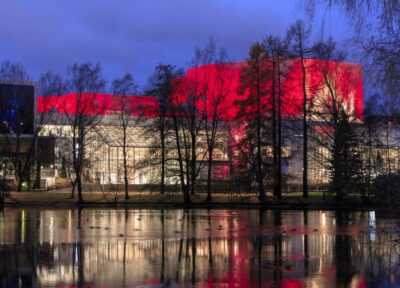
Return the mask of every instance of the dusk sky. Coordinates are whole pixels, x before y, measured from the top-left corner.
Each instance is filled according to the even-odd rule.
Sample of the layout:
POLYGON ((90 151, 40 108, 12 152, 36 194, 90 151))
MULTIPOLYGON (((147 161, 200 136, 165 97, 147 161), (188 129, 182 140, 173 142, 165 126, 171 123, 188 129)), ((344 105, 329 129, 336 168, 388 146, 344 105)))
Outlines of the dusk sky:
MULTIPOLYGON (((232 0, 157 0, 140 1, 124 0, 66 1, 43 0, 39 1, 25 0, 16 1, 0 0, 0 62, 7 60, 22 63, 32 80, 37 80, 42 72, 50 70, 64 74, 67 66, 75 62, 99 61, 103 67, 105 79, 109 82, 127 72, 131 73, 142 89, 157 63, 171 64, 187 68, 196 46, 203 47, 211 36, 217 41, 218 46, 226 48, 231 59, 241 61, 245 59, 250 45, 270 34, 282 36, 289 25, 297 19, 308 19, 297 0, 250 0, 246 1, 232 0)), ((345 16, 336 11, 319 11, 314 19, 313 40, 327 39, 330 35, 344 48, 346 44, 344 40, 350 37, 345 16)))

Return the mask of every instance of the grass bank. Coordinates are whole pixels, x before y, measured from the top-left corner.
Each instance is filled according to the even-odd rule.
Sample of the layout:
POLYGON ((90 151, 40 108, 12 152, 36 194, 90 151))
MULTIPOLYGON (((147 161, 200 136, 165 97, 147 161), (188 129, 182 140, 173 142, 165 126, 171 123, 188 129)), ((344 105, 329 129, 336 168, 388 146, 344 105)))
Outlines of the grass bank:
MULTIPOLYGON (((69 188, 64 190, 45 191, 11 192, 10 197, 6 199, 5 206, 41 206, 64 207, 105 207, 122 206, 144 208, 183 207, 183 196, 179 193, 171 193, 161 194, 157 192, 130 192, 128 201, 125 201, 123 192, 110 192, 92 191, 83 193, 84 203, 78 205, 77 195, 71 200, 69 188)), ((382 208, 375 205, 371 202, 363 203, 359 197, 351 196, 341 201, 336 200, 332 195, 319 192, 310 192, 308 199, 303 199, 300 192, 291 192, 283 195, 282 199, 274 199, 270 193, 266 205, 261 206, 255 194, 235 193, 236 194, 229 193, 225 194, 221 193, 215 194, 211 202, 206 202, 206 194, 202 193, 191 195, 193 208, 230 208, 234 207, 241 208, 268 208, 291 209, 347 209, 351 210, 360 209, 375 209, 382 208)))

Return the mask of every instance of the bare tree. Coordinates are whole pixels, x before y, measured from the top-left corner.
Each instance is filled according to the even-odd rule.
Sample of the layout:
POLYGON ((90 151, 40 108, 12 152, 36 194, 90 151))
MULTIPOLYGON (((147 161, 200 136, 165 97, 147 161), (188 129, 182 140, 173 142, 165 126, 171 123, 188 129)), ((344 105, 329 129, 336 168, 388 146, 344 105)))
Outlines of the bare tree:
POLYGON ((214 87, 204 98, 204 108, 206 113, 205 118, 205 126, 207 149, 207 184, 206 188, 207 194, 206 201, 212 201, 211 188, 213 167, 215 158, 214 155, 217 148, 223 151, 223 148, 219 142, 223 141, 227 141, 226 133, 229 128, 225 118, 228 107, 226 106, 225 102, 229 94, 229 89, 231 80, 227 74, 229 74, 227 66, 217 67, 217 75, 214 76, 214 87))
MULTIPOLYGON (((344 57, 344 53, 336 50, 334 42, 330 40, 326 42, 321 42, 314 45, 313 50, 316 58, 320 59, 317 65, 310 67, 314 76, 321 78, 320 84, 315 88, 312 104, 309 108, 311 110, 310 116, 314 121, 318 123, 318 135, 312 139, 317 141, 317 148, 323 147, 329 154, 319 153, 317 154, 323 158, 319 162, 329 170, 331 189, 335 192, 338 199, 343 199, 348 192, 360 189, 364 191, 361 152, 359 148, 359 125, 354 103, 354 93, 352 85, 355 85, 356 77, 352 68, 343 63, 344 57)), ((364 199, 365 194, 361 191, 364 199)))
MULTIPOLYGON (((54 106, 57 106, 58 101, 58 97, 66 93, 67 89, 66 84, 60 74, 49 71, 40 76, 38 84, 38 94, 42 97, 40 98, 41 102, 40 105, 43 110, 39 112, 41 116, 46 115, 50 119, 45 119, 41 118, 43 123, 42 127, 50 121, 54 120, 56 116, 53 110, 52 110, 54 106), (53 101, 48 101, 51 97, 53 101)), ((40 188, 40 170, 41 164, 40 157, 37 157, 36 162, 36 171, 35 188, 40 188)), ((40 149, 44 147, 39 147, 40 149)), ((40 154, 42 152, 38 151, 40 154)))
POLYGON ((266 134, 269 129, 266 126, 270 117, 268 105, 270 95, 268 85, 272 75, 270 67, 270 63, 264 48, 259 42, 251 46, 247 62, 247 66, 244 67, 241 73, 241 81, 239 91, 245 96, 243 100, 237 102, 239 109, 237 117, 238 126, 238 130, 246 131, 241 135, 237 135, 233 139, 243 158, 250 170, 250 175, 254 175, 258 188, 259 202, 263 203, 267 202, 264 179, 267 174, 267 164, 265 159, 268 143, 266 142, 268 138, 266 134))
MULTIPOLYGON (((12 63, 8 61, 1 62, 0 71, 0 82, 11 84, 11 103, 3 103, 3 106, 12 106, 13 110, 17 112, 13 123, 8 122, 12 119, 4 119, 2 125, 1 131, 3 135, 3 152, 5 152, 13 166, 15 184, 17 188, 17 191, 21 191, 21 187, 25 177, 24 173, 25 169, 22 167, 27 166, 31 169, 31 164, 24 156, 21 150, 22 140, 21 138, 25 127, 20 127, 21 119, 24 108, 18 97, 22 89, 20 85, 26 84, 29 79, 28 75, 23 67, 20 63, 12 63), (15 123, 19 124, 14 125, 15 123)), ((32 147, 32 153, 34 152, 32 147)))
MULTIPOLYGON (((315 9, 321 5, 325 7, 330 8, 337 6, 344 9, 355 23, 357 24, 357 29, 362 29, 366 28, 369 29, 373 28, 390 29, 395 28, 391 25, 399 25, 395 23, 399 16, 398 14, 400 10, 400 5, 399 1, 395 0, 382 1, 378 0, 307 0, 302 3, 306 10, 313 15, 315 9)), ((393 29, 390 33, 394 35, 397 31, 393 29)), ((379 32, 377 30, 369 32, 379 32)))
POLYGON ((277 143, 281 141, 280 130, 277 126, 281 127, 280 110, 281 106, 280 99, 281 94, 280 75, 280 52, 275 60, 275 53, 278 52, 280 44, 279 43, 279 39, 270 37, 265 40, 263 44, 266 51, 271 62, 271 75, 272 73, 271 82, 271 90, 270 97, 271 107, 272 121, 271 125, 272 131, 272 140, 273 170, 273 195, 281 199, 281 181, 280 162, 280 144, 277 143))
POLYGON ((309 100, 308 98, 307 83, 307 78, 308 74, 306 62, 307 55, 310 53, 310 49, 307 46, 307 42, 310 35, 310 31, 305 26, 304 22, 299 19, 296 23, 289 27, 287 32, 287 36, 289 44, 289 48, 293 56, 299 58, 301 69, 302 75, 302 79, 301 81, 302 85, 303 103, 302 107, 303 121, 303 185, 303 197, 306 198, 308 197, 308 124, 307 120, 308 114, 307 108, 309 100))
MULTIPOLYGON (((205 157, 204 153, 199 153, 199 150, 204 150, 204 147, 199 147, 202 143, 199 141, 202 129, 204 125, 206 117, 204 110, 200 109, 199 104, 202 98, 206 96, 201 93, 197 79, 188 79, 187 83, 187 92, 185 101, 180 104, 182 113, 180 115, 181 131, 183 135, 183 141, 185 148, 185 156, 187 180, 191 194, 195 194, 196 184, 197 178, 202 167, 205 157)), ((198 74, 194 77, 197 78, 198 74)))
POLYGON ((116 137, 122 138, 122 143, 123 165, 124 187, 125 200, 129 200, 129 183, 128 174, 129 176, 128 157, 127 153, 128 139, 127 130, 134 120, 134 113, 132 105, 129 96, 134 96, 137 92, 137 85, 134 83, 132 75, 126 73, 121 79, 117 79, 113 81, 112 85, 112 89, 113 93, 116 97, 115 103, 113 103, 117 111, 120 126, 121 134, 116 137))
MULTIPOLYGON (((203 167, 206 157, 214 151, 215 145, 211 138, 215 139, 217 122, 214 114, 214 126, 210 131, 207 121, 207 112, 210 107, 205 108, 204 104, 207 103, 207 95, 210 83, 210 73, 206 71, 208 67, 203 67, 196 69, 201 65, 215 60, 211 58, 222 57, 224 49, 220 51, 220 55, 216 57, 216 49, 214 40, 210 40, 205 49, 196 48, 195 55, 191 63, 194 68, 186 77, 175 82, 180 84, 180 90, 176 96, 173 108, 173 117, 174 129, 177 136, 179 135, 179 146, 178 150, 183 161, 182 165, 185 182, 190 194, 195 194, 197 179, 199 174, 203 167), (202 132, 206 126, 206 134, 204 138, 203 132, 202 132), (202 141, 205 137, 207 141, 202 141)), ((208 174, 211 178, 211 170, 208 174)), ((209 165, 210 170, 212 165, 209 165)))
MULTIPOLYGON (((4 122, 2 131, 5 137, 4 138, 14 171, 17 191, 21 190, 23 181, 30 182, 31 178, 30 176, 36 160, 36 179, 34 187, 39 188, 40 184, 40 165, 38 139, 43 128, 51 119, 54 113, 49 105, 54 105, 45 97, 40 98, 38 105, 40 111, 33 111, 37 108, 32 98, 32 103, 25 98, 24 94, 28 86, 33 90, 33 85, 29 83, 27 74, 21 64, 14 64, 9 62, 5 62, 0 66, 1 76, 1 81, 9 84, 11 88, 11 103, 9 103, 15 111, 15 115, 14 124, 4 122), (32 119, 25 118, 31 114, 32 119)), ((59 75, 48 72, 40 77, 39 84, 39 93, 44 96, 57 95, 65 88, 59 75)), ((29 91, 34 98, 36 91, 29 91)))
MULTIPOLYGON (((383 146, 386 146, 386 152, 382 153, 381 149, 377 149, 376 163, 380 166, 382 171, 392 171, 393 166, 391 162, 389 142, 391 135, 391 128, 389 123, 393 121, 397 122, 399 118, 400 96, 399 91, 400 83, 399 79, 400 69, 400 23, 399 19, 400 11, 400 2, 396 0, 381 1, 377 0, 310 0, 305 2, 309 11, 314 12, 317 7, 339 7, 346 12, 351 23, 356 27, 353 39, 362 48, 361 53, 363 57, 365 64, 369 69, 364 69, 367 89, 364 90, 372 94, 379 93, 385 106, 384 113, 378 118, 374 117, 376 122, 380 122, 381 126, 381 130, 385 130, 386 135, 381 135, 385 140, 383 146)), ((392 177, 383 176, 376 180, 390 181, 392 177)), ((387 193, 390 194, 391 187, 390 183, 386 183, 387 193)), ((368 129, 372 132, 371 128, 373 127, 372 122, 368 123, 368 129)), ((373 153, 369 153, 371 157, 373 153)))
POLYGON ((184 85, 185 87, 183 92, 184 98, 182 102, 176 102, 174 106, 174 113, 177 126, 180 138, 183 159, 184 163, 185 181, 187 183, 190 194, 195 194, 196 184, 197 178, 198 176, 205 157, 204 153, 198 151, 204 150, 204 147, 199 147, 200 142, 199 140, 202 127, 203 129, 205 118, 205 114, 197 105, 201 97, 197 91, 198 87, 189 78, 184 85))
POLYGON ((368 157, 368 175, 374 176, 369 178, 372 183, 369 191, 374 193, 375 201, 391 205, 398 201, 396 196, 397 178, 400 168, 398 159, 399 155, 398 144, 398 136, 397 129, 399 121, 399 109, 397 105, 397 99, 391 95, 384 93, 374 95, 366 101, 364 119, 364 126, 366 126, 367 134, 368 157))
POLYGON ((59 73, 55 73, 51 71, 48 71, 40 76, 38 84, 38 94, 42 96, 60 96, 66 93, 67 89, 66 84, 62 77, 59 73))
POLYGON ((382 115, 380 115, 382 108, 380 105, 378 100, 379 96, 375 94, 367 100, 364 106, 364 126, 365 128, 363 138, 366 139, 365 145, 367 151, 365 151, 367 159, 366 160, 366 182, 368 194, 368 198, 371 198, 371 188, 372 183, 373 175, 379 175, 377 162, 378 162, 374 152, 374 146, 381 146, 381 143, 378 131, 380 130, 381 122, 382 115))
POLYGON ((13 167, 15 184, 18 191, 21 191, 23 181, 30 181, 30 174, 34 161, 37 142, 37 137, 44 119, 34 119, 35 112, 34 109, 34 99, 31 104, 25 100, 21 94, 28 88, 32 98, 35 93, 33 86, 25 86, 30 83, 28 75, 21 64, 4 61, 0 67, 0 82, 8 84, 10 94, 7 99, 2 99, 9 102, 2 105, 7 106, 14 111, 14 119, 4 119, 2 125, 1 131, 3 135, 3 149, 9 159, 13 167), (26 119, 30 115, 32 119, 26 119))
POLYGON ((188 207, 191 203, 190 190, 188 182, 189 178, 188 166, 189 152, 189 148, 187 136, 185 132, 185 127, 183 121, 180 119, 187 117, 181 103, 175 99, 176 95, 186 95, 186 84, 183 78, 179 78, 169 82, 172 92, 169 97, 168 106, 168 111, 171 115, 173 124, 173 128, 175 139, 176 149, 178 158, 179 172, 179 177, 181 188, 184 198, 184 205, 188 207))
POLYGON ((171 157, 168 157, 168 153, 171 149, 172 143, 170 143, 171 135, 173 131, 169 109, 171 104, 173 90, 172 83, 175 78, 183 74, 183 71, 171 65, 160 64, 155 67, 155 71, 150 78, 146 92, 146 94, 156 97, 158 106, 157 109, 156 117, 148 128, 148 134, 153 135, 154 133, 159 135, 159 139, 157 136, 155 139, 157 143, 154 145, 160 147, 160 157, 159 162, 155 163, 160 165, 160 193, 164 194, 166 190, 166 184, 167 174, 175 174, 171 171, 167 171, 167 165, 171 157))
POLYGON ((27 73, 21 63, 13 63, 9 61, 5 61, 1 63, 0 68, 0 82, 13 83, 17 84, 21 84, 25 83, 29 81, 29 77, 27 73))
POLYGON ((83 176, 90 160, 86 154, 87 151, 86 146, 89 140, 89 134, 101 119, 104 107, 99 107, 99 104, 96 100, 97 93, 105 88, 105 81, 102 76, 102 70, 99 62, 95 65, 88 63, 82 64, 74 64, 68 68, 69 75, 68 84, 69 90, 73 92, 74 99, 72 99, 72 104, 65 101, 61 104, 67 123, 71 127, 72 139, 72 155, 73 169, 75 173, 75 179, 78 192, 78 199, 79 203, 83 203, 82 191, 83 189, 83 176))
POLYGON ((284 80, 288 78, 288 73, 291 68, 290 61, 287 61, 289 57, 288 52, 288 42, 273 36, 269 36, 264 40, 263 44, 268 54, 269 59, 271 63, 271 70, 272 75, 271 80, 271 101, 272 123, 272 145, 274 178, 273 191, 274 196, 281 198, 282 194, 282 151, 283 147, 282 130, 282 124, 283 120, 282 115, 282 108, 285 103, 285 88, 283 84, 284 80))
MULTIPOLYGON (((204 124, 206 147, 207 182, 206 187, 207 194, 206 201, 212 201, 211 192, 212 172, 214 161, 214 152, 218 146, 217 139, 218 132, 227 132, 222 130, 226 124, 224 120, 227 111, 226 100, 231 87, 232 79, 229 74, 229 64, 225 63, 227 59, 227 51, 223 48, 218 48, 214 39, 210 38, 208 42, 204 48, 196 48, 194 57, 192 61, 193 67, 197 68, 192 85, 196 87, 196 92, 198 95, 198 105, 204 114, 204 124)), ((199 166, 203 166, 201 162, 199 166)))
MULTIPOLYGON (((380 89, 379 93, 383 91, 391 98, 390 102, 395 105, 397 110, 400 106, 400 96, 399 92, 400 82, 399 78, 400 72, 400 2, 396 0, 389 0, 385 1, 377 0, 309 0, 304 2, 307 9, 312 14, 317 7, 333 8, 338 7, 344 10, 347 14, 350 21, 355 27, 355 34, 353 38, 353 43, 358 44, 361 48, 364 64, 370 69, 364 69, 366 81, 366 84, 374 83, 376 87, 369 87, 372 93, 376 93, 376 88, 380 89)), ((395 112, 399 115, 399 109, 395 112)))
MULTIPOLYGON (((156 67, 155 73, 151 76, 147 93, 157 97, 158 105, 157 118, 153 121, 154 125, 150 128, 152 132, 156 132, 160 137, 158 145, 160 146, 161 162, 160 192, 165 193, 165 181, 168 170, 166 164, 170 162, 179 166, 176 170, 178 181, 180 184, 184 200, 184 205, 187 206, 191 204, 189 180, 190 173, 188 171, 190 154, 186 122, 189 117, 184 103, 187 95, 187 84, 183 77, 183 71, 174 66, 161 64, 156 67), (172 137, 172 143, 169 142, 172 137)), ((172 175, 176 172, 172 170, 172 175)))

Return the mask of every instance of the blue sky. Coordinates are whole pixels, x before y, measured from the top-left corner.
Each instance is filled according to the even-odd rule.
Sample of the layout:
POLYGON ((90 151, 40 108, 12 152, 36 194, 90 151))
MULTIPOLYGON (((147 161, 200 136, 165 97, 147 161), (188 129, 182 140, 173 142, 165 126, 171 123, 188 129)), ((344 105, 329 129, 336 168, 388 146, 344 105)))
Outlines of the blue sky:
MULTIPOLYGON (((308 21, 308 17, 297 0, 151 0, 144 1, 134 0, 41 0, 37 1, 27 0, 0 0, 0 61, 7 60, 22 63, 33 80, 37 80, 41 73, 50 70, 65 74, 65 68, 75 62, 99 61, 102 65, 105 78, 109 82, 129 71, 140 86, 144 87, 150 74, 158 63, 172 64, 182 67, 187 67, 196 46, 203 46, 211 36, 216 40, 218 45, 227 49, 231 59, 238 61, 245 60, 250 45, 270 34, 282 36, 289 25, 299 18, 308 21)), ((343 47, 351 46, 346 40, 350 35, 346 17, 337 11, 318 10, 313 21, 313 40, 319 40, 331 36, 343 47)))

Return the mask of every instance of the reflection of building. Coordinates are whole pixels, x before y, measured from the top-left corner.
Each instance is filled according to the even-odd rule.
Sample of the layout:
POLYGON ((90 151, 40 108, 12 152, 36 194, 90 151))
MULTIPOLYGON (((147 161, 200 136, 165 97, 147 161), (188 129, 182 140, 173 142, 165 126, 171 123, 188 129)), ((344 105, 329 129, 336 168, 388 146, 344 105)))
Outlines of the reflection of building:
MULTIPOLYGON (((119 126, 118 115, 122 109, 115 105, 119 96, 103 94, 87 94, 94 99, 89 109, 84 114, 102 116, 99 124, 91 130, 88 138, 87 151, 90 162, 86 172, 87 181, 101 185, 123 183, 122 168, 121 130, 119 126)), ((223 97, 223 105, 219 107, 222 121, 228 123, 234 119, 238 109, 235 103, 247 95, 239 93, 241 69, 247 65, 245 62, 228 64, 208 65, 189 69, 186 76, 177 80, 175 85, 181 85, 174 95, 176 103, 185 103, 197 95, 194 103, 199 111, 204 111, 210 116, 213 108, 205 104, 210 101, 216 97, 223 97)), ((134 118, 128 128, 128 153, 129 183, 134 184, 158 183, 159 165, 149 165, 160 155, 157 134, 146 129, 158 115, 156 98, 149 96, 129 96, 127 101, 134 118)), ((282 85, 285 89, 282 97, 286 101, 281 101, 283 138, 282 161, 283 173, 288 176, 288 183, 301 183, 302 143, 301 125, 302 109, 301 63, 295 59, 289 61, 291 66, 290 75, 283 80, 282 85)), ((313 60, 307 60, 310 76, 307 81, 309 101, 320 102, 326 100, 327 89, 324 83, 324 75, 315 71, 316 67, 325 65, 335 72, 337 93, 343 102, 346 109, 362 121, 362 90, 361 67, 355 64, 313 60)), ((70 138, 72 131, 65 118, 74 113, 79 98, 86 95, 67 94, 69 95, 47 97, 39 96, 38 112, 54 112, 57 116, 41 131, 41 135, 56 137, 55 153, 58 160, 54 163, 60 173, 62 161, 67 162, 69 150, 65 147, 71 147, 70 138)), ((236 157, 236 150, 229 151, 229 137, 240 137, 240 134, 231 136, 227 131, 222 130, 218 133, 214 159, 213 180, 228 180, 230 176, 230 157, 236 157)), ((311 164, 310 171, 310 183, 326 182, 327 172, 311 164)), ((309 115, 310 125, 319 125, 317 116, 324 120, 324 109, 319 106, 314 115, 309 115)), ((204 157, 206 141, 204 133, 200 134, 197 154, 200 159, 204 157)), ((172 171, 165 181, 171 184, 178 182, 176 174, 172 171)), ((168 156, 175 158, 174 141, 169 141, 168 156)), ((271 158, 271 147, 267 147, 263 153, 265 158, 271 158)), ((266 111, 271 108, 267 97, 263 106, 266 111)), ((200 171, 200 181, 206 177, 206 169, 200 171)), ((177 165, 173 161, 166 164, 171 166, 167 171, 171 171, 177 165)))
POLYGON ((391 273, 399 274, 397 267, 399 259, 391 244, 394 235, 388 231, 395 228, 395 222, 367 211, 345 212, 320 211, 238 210, 115 210, 111 209, 49 210, 31 208, 27 209, 5 209, 4 214, 0 214, 0 286, 4 287, 20 281, 28 287, 80 287, 87 285, 98 287, 136 287, 147 284, 156 284, 172 280, 185 287, 366 287, 360 285, 363 279, 369 283, 368 287, 375 287, 374 282, 391 273), (298 285, 290 286, 289 281, 298 285))

